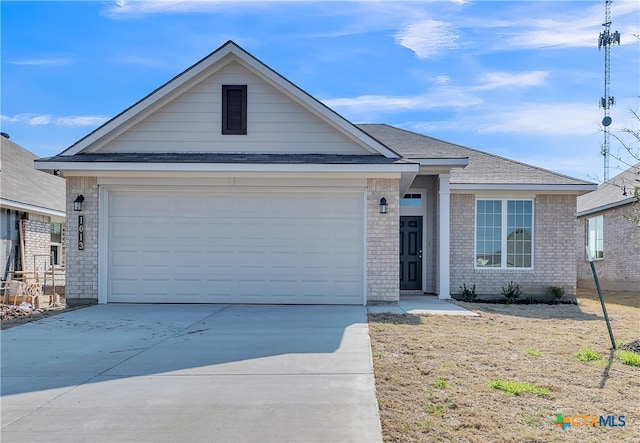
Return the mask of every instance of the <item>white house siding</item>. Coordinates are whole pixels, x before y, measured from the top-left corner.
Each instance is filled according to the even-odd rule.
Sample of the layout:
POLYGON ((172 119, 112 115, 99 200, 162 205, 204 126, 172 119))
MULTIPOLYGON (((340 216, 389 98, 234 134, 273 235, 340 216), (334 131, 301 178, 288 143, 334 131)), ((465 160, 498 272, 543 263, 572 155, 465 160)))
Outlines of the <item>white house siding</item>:
POLYGON ((369 179, 367 197, 367 293, 369 302, 399 301, 399 179, 369 179), (388 214, 380 214, 379 202, 382 197, 386 198, 388 205, 388 214))
POLYGON ((232 62, 136 124, 102 148, 99 152, 172 152, 275 153, 349 154, 371 154, 367 150, 350 139, 236 62, 232 62), (223 84, 236 85, 247 85, 247 135, 238 136, 221 134, 221 88, 223 84))
POLYGON ((534 202, 534 270, 519 270, 474 269, 475 194, 452 194, 451 199, 451 290, 452 294, 460 293, 460 288, 464 283, 468 286, 475 284, 477 294, 498 295, 502 293, 502 287, 506 287, 511 281, 518 284, 524 295, 547 295, 550 286, 560 286, 564 288, 567 295, 574 295, 576 290, 575 247, 575 219, 576 197, 571 195, 536 195, 534 202))
POLYGON ((68 306, 72 306, 97 303, 98 283, 98 194, 97 178, 93 177, 81 177, 67 176, 66 181, 67 186, 66 207, 67 218, 66 225, 66 280, 65 295, 68 306), (85 243, 84 250, 78 250, 78 215, 84 215, 84 235, 85 243), (83 212, 77 212, 73 210, 73 200, 80 194, 84 196, 83 212))
POLYGON ((603 290, 617 290, 636 291, 640 290, 640 228, 629 221, 625 216, 629 217, 631 206, 627 205, 577 218, 578 243, 577 247, 578 279, 577 284, 579 288, 596 288, 590 264, 586 259, 586 219, 603 214, 604 258, 594 261, 600 285, 603 290))

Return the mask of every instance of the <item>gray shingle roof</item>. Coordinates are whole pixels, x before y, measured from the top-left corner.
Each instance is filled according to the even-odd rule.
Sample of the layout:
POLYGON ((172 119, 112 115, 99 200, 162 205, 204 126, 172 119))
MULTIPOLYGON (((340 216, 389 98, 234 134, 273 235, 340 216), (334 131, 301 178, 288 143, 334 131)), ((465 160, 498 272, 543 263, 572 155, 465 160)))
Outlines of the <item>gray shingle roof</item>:
POLYGON ((24 204, 55 211, 65 211, 65 179, 34 169, 34 161, 38 157, 5 137, 0 136, 0 144, 1 158, 0 167, 0 190, 2 199, 12 202, 24 204))
POLYGON ((582 215, 613 207, 630 204, 635 200, 633 193, 636 186, 640 186, 640 162, 599 186, 597 190, 578 197, 577 202, 577 209, 578 215, 582 215), (626 187, 627 195, 623 195, 623 192, 626 187))
POLYGON ((586 185, 591 183, 491 154, 454 144, 399 128, 383 124, 359 124, 358 127, 405 158, 409 159, 428 158, 469 158, 469 165, 463 169, 453 169, 451 173, 451 184, 520 184, 571 185, 586 185))

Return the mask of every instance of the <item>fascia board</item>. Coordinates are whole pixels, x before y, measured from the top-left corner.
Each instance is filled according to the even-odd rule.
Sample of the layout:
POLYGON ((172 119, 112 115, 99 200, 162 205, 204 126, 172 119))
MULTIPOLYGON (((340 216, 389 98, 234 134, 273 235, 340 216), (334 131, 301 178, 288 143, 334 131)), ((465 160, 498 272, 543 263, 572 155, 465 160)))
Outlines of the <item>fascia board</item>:
POLYGON ((267 163, 263 164, 213 163, 143 163, 87 162, 35 162, 36 169, 50 170, 95 172, 104 171, 138 171, 149 172, 153 171, 234 172, 374 172, 417 172, 419 165, 410 163, 386 164, 313 164, 309 163, 297 164, 281 164, 267 163))
POLYGON ((411 162, 412 161, 418 162, 422 167, 441 167, 458 168, 462 168, 466 167, 469 163, 468 156, 463 158, 426 158, 422 159, 410 158, 411 162))
POLYGON ((66 212, 48 208, 46 208, 19 202, 17 202, 0 198, 0 206, 11 209, 16 210, 32 213, 55 217, 64 219, 66 212))
POLYGON ((536 184, 451 184, 451 190, 462 190, 477 191, 481 190, 514 191, 547 191, 552 192, 556 191, 565 192, 569 192, 586 193, 597 189, 597 184, 584 184, 562 185, 556 184, 552 185, 536 184))

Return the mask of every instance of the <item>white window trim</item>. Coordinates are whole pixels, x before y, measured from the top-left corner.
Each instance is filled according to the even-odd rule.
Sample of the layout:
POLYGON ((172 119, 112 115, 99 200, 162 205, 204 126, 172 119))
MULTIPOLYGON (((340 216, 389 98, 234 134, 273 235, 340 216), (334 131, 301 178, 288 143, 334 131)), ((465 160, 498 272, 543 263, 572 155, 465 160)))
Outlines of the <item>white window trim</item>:
MULTIPOLYGON (((594 261, 600 261, 604 260, 604 219, 604 215, 600 214, 590 217, 586 217, 585 228, 585 236, 586 248, 592 253, 594 261), (597 250, 595 255, 591 250, 589 239, 589 221, 599 218, 603 219, 602 220, 601 224, 602 232, 602 257, 597 257, 597 250)), ((585 257, 585 261, 589 261, 589 257, 585 257)))
POLYGON ((535 264, 535 199, 531 198, 501 197, 476 197, 474 204, 474 240, 473 244, 474 252, 474 270, 487 272, 498 271, 518 272, 525 271, 530 271, 534 270, 535 264), (477 255, 477 203, 481 200, 496 200, 501 201, 502 206, 501 217, 501 267, 486 267, 478 266, 475 258, 477 255), (507 201, 530 201, 532 205, 531 252, 531 267, 507 267, 507 222, 508 218, 507 209, 507 201))

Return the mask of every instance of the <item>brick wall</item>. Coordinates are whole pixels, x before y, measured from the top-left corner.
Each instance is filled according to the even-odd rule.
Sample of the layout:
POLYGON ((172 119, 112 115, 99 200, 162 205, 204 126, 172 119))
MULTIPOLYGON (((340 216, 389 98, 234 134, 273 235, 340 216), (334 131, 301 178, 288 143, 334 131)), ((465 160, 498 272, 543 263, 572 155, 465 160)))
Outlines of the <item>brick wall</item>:
MULTIPOLYGON (((25 262, 22 269, 32 274, 36 270, 42 283, 42 275, 46 269, 50 266, 50 218, 46 216, 34 214, 29 214, 27 219, 23 220, 24 238, 25 254, 24 252, 25 262)), ((35 281, 35 279, 29 278, 28 281, 35 281)))
POLYGON ((603 259, 594 261, 600 284, 603 290, 618 290, 637 291, 640 287, 640 228, 625 218, 629 213, 631 206, 626 205, 586 216, 577 219, 577 260, 578 272, 577 283, 579 288, 596 288, 590 265, 586 258, 586 222, 587 218, 603 214, 603 259))
POLYGON ((67 191, 66 200, 67 219, 66 226, 66 288, 65 295, 69 306, 90 304, 97 303, 98 285, 98 192, 97 179, 93 177, 67 177, 66 182, 67 191), (84 250, 78 250, 78 215, 84 215, 84 250), (83 211, 79 212, 73 210, 73 202, 79 194, 84 195, 83 211))
POLYGON ((455 294, 460 292, 460 288, 464 283, 468 286, 475 284, 477 294, 496 295, 502 294, 502 288, 511 281, 518 284, 524 295, 547 295, 550 286, 562 286, 567 296, 576 295, 575 239, 576 233, 575 223, 576 197, 569 195, 537 195, 534 200, 534 269, 525 271, 485 269, 479 270, 474 269, 475 195, 455 195, 451 195, 451 293, 455 294))
POLYGON ((399 301, 399 179, 369 179, 367 195, 367 290, 369 302, 384 301, 399 301), (388 205, 388 214, 379 214, 379 202, 382 197, 386 198, 388 205))

